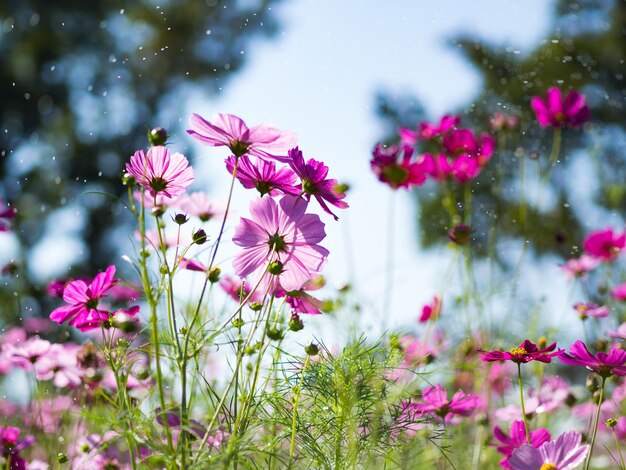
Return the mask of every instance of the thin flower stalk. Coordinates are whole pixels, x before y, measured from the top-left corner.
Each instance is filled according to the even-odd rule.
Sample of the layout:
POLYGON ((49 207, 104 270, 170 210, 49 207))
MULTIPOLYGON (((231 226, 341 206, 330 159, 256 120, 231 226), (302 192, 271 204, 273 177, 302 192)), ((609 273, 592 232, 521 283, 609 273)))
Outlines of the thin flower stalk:
POLYGON ((295 395, 293 401, 293 414, 289 455, 290 462, 292 461, 294 454, 295 448, 295 444, 297 425, 297 411, 300 397, 304 380, 306 370, 310 362, 310 355, 307 354, 303 367, 302 367, 300 379, 297 387, 294 387, 294 391, 295 395))
POLYGON ((599 398, 597 406, 596 411, 594 422, 594 426, 592 434, 592 438, 590 444, 589 454, 585 463, 585 470, 589 470, 595 442, 600 418, 601 406, 603 402, 604 394, 604 390, 607 376, 602 375, 602 382, 601 384, 599 398))

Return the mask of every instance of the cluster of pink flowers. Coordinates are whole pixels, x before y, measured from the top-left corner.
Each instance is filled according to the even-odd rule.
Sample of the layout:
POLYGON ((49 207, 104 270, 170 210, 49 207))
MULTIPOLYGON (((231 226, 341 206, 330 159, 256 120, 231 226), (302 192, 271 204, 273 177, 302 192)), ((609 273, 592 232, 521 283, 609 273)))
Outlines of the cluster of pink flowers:
POLYGON ((457 127, 461 118, 454 116, 444 116, 438 124, 420 123, 416 131, 404 128, 399 130, 401 145, 384 146, 379 144, 374 148, 371 166, 378 179, 394 188, 411 188, 422 184, 429 178, 439 181, 450 179, 462 184, 474 179, 478 176, 482 169, 490 160, 495 150, 495 139, 486 133, 478 135, 469 129, 457 127), (427 151, 414 158, 418 144, 422 144, 427 151))
MULTIPOLYGON (((319 313, 320 303, 305 292, 313 289, 310 281, 319 275, 329 252, 319 244, 325 237, 324 224, 318 215, 307 213, 310 199, 316 199, 323 211, 337 218, 328 205, 344 209, 348 206, 336 180, 328 178, 328 167, 315 159, 305 160, 293 133, 279 130, 264 124, 250 129, 239 117, 220 113, 210 122, 195 113, 190 120, 191 128, 187 133, 207 145, 228 147, 233 155, 226 159, 227 170, 247 189, 256 189, 261 195, 250 202, 250 218, 241 218, 232 241, 242 249, 233 262, 236 274, 243 280, 247 279, 262 292, 270 292, 277 296, 287 296, 287 302, 296 313, 319 313)), ((235 297, 239 298, 239 288, 232 289, 233 284, 228 282, 227 291, 235 292, 235 297)))

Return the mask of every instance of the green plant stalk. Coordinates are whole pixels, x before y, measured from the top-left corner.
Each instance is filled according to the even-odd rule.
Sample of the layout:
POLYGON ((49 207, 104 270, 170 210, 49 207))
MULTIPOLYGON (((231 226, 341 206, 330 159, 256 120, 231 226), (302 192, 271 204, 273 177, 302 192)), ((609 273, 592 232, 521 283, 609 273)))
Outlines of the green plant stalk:
MULTIPOLYGON (((152 341, 154 349, 156 366, 156 379, 162 413, 166 411, 165 402, 165 397, 163 383, 163 377, 160 362, 160 349, 158 331, 157 300, 153 294, 152 287, 149 280, 146 259, 143 255, 146 251, 145 208, 143 203, 145 190, 143 190, 141 208, 139 215, 139 228, 141 239, 140 268, 143 288, 151 311, 150 320, 152 341)), ((173 443, 170 429, 167 420, 163 420, 169 450, 173 453, 173 443)))
MULTIPOLYGON (((231 378, 224 391, 200 444, 197 450, 196 455, 192 463, 195 464, 200 456, 200 452, 206 444, 209 436, 217 420, 218 415, 226 400, 229 390, 233 385, 241 363, 241 358, 238 356, 235 367, 235 372, 231 378)), ((218 334, 227 325, 228 325, 247 303, 253 294, 255 293, 267 272, 270 263, 269 261, 263 274, 255 286, 250 292, 246 298, 242 300, 238 308, 232 316, 217 330, 218 334)), ((256 329, 252 329, 243 348, 248 346, 251 339, 256 329)), ((273 251, 269 257, 270 260, 273 253, 273 251)), ((256 324, 258 325, 258 320, 256 324)))
POLYGON ((586 460, 585 466, 585 470, 588 470, 590 463, 593 451, 597 433, 600 417, 601 406, 603 402, 604 394, 604 390, 607 377, 603 376, 600 390, 600 394, 595 416, 595 421, 590 446, 589 453, 586 460))
POLYGON ((290 446, 289 455, 290 463, 293 458, 294 453, 295 449, 295 442, 297 426, 297 409, 301 393, 302 387, 304 380, 305 372, 310 362, 310 356, 307 354, 301 373, 300 381, 297 387, 296 392, 294 399, 293 406, 293 413, 291 435, 291 439, 290 446))
POLYGON ((617 449, 620 457, 620 469, 622 470, 626 469, 626 467, 621 449, 621 447, 616 433, 614 428, 612 428, 612 430, 617 449))
POLYGON ((527 416, 525 410, 524 400, 523 393, 523 387, 521 375, 521 364, 517 362, 518 374, 518 383, 520 394, 520 401, 524 424, 527 442, 530 446, 531 443, 530 438, 530 432, 528 424, 527 416))
MULTIPOLYGON (((181 431, 180 448, 181 446, 182 468, 186 467, 188 437, 186 427, 188 422, 187 411, 187 384, 186 369, 187 363, 183 359, 183 351, 178 334, 178 330, 176 318, 175 302, 173 292, 173 269, 171 269, 167 260, 167 247, 165 247, 163 230, 161 224, 162 220, 161 216, 156 216, 157 229, 159 240, 159 245, 163 258, 163 265, 165 266, 168 285, 166 290, 167 300, 167 311, 171 332, 175 339, 177 350, 177 363, 180 369, 181 381, 181 402, 180 413, 181 431)), ((153 204, 156 204, 156 196, 153 204)))

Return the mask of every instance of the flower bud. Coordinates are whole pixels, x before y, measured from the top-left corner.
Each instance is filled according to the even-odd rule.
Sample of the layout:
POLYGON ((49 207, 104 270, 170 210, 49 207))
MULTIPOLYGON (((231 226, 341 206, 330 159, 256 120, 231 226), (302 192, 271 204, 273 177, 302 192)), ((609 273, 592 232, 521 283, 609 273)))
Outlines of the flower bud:
POLYGON ((609 344, 607 340, 599 339, 601 340, 596 341, 594 345, 595 349, 599 352, 607 352, 607 351, 609 344))
POLYGON ((318 355, 319 351, 319 347, 315 344, 314 343, 310 343, 310 344, 304 347, 306 354, 310 356, 314 356, 318 355))
POLYGON ((234 318, 236 319, 233 319, 232 323, 235 328, 239 328, 243 327, 245 323, 242 319, 238 318, 234 318))
POLYGON ((259 302, 252 302, 250 305, 251 310, 256 311, 258 311, 257 312, 261 310, 263 306, 263 304, 259 302))
POLYGON ((193 244, 194 243, 200 245, 204 244, 207 240, 207 236, 205 231, 201 229, 197 231, 192 235, 193 244))
POLYGON ((155 205, 151 210, 151 212, 152 216, 156 217, 160 217, 161 216, 165 213, 166 209, 166 207, 162 205, 155 205))
POLYGON ((592 393, 596 392, 599 389, 599 385, 598 380, 595 374, 591 374, 587 377, 586 382, 586 388, 592 393))
POLYGON ((465 245, 469 243, 471 236, 472 231, 470 227, 464 224, 459 224, 451 229, 448 233, 448 236, 451 241, 459 245, 465 245))
POLYGON ((179 225, 182 225, 186 223, 189 219, 186 214, 181 213, 177 213, 174 217, 173 215, 173 221, 179 225))
POLYGON ((214 266, 208 271, 207 276, 209 282, 214 283, 218 282, 220 277, 221 271, 220 267, 214 266))
POLYGON ((297 313, 293 313, 288 323, 289 330, 294 331, 294 332, 302 330, 304 327, 304 325, 300 317, 297 313))
POLYGON ((275 341, 279 341, 283 339, 284 337, 284 332, 282 329, 273 327, 274 328, 268 328, 266 332, 268 338, 275 341))
POLYGON ((279 261, 275 261, 271 263, 270 264, 268 268, 268 272, 274 275, 280 275, 283 271, 283 266, 282 262, 279 261))
POLYGON ((152 146, 160 146, 166 143, 168 138, 168 134, 166 130, 160 127, 152 128, 148 133, 148 140, 152 146))
POLYGON ((610 428, 612 428, 616 426, 617 424, 617 419, 613 418, 610 418, 605 421, 605 425, 610 428))
POLYGON ((135 180, 133 176, 131 174, 127 173, 123 173, 121 177, 122 184, 125 186, 132 186, 135 184, 135 180))
POLYGON ((64 464, 68 462, 69 460, 66 454, 64 453, 58 453, 56 459, 57 457, 57 462, 60 464, 64 464))

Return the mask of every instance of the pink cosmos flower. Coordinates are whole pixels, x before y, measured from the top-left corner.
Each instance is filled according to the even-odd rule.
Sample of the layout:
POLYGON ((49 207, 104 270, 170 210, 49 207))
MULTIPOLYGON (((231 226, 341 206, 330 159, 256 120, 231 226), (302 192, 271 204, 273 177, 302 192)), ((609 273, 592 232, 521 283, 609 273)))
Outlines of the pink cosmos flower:
POLYGON ((300 290, 285 292, 284 290, 280 289, 274 292, 275 297, 280 298, 286 296, 286 303, 291 307, 292 311, 298 314, 312 314, 316 315, 322 313, 322 301, 308 294, 309 291, 315 291, 321 288, 325 285, 325 279, 321 276, 317 276, 317 277, 306 282, 300 290))
POLYGON ((2 455, 7 462, 10 460, 10 470, 26 470, 26 462, 19 454, 20 451, 28 447, 31 447, 35 442, 34 436, 29 436, 23 439, 19 439, 20 429, 12 426, 0 427, 0 455, 2 455))
POLYGON ((607 306, 599 306, 594 303, 586 303, 578 302, 573 305, 573 307, 576 311, 581 319, 584 320, 591 317, 594 318, 604 318, 609 316, 610 312, 607 306))
POLYGON ((557 355, 559 351, 553 352, 556 347, 556 342, 540 350, 537 345, 526 339, 519 347, 514 348, 507 352, 500 351, 496 350, 492 351, 488 351, 478 350, 482 360, 485 362, 500 361, 505 361, 509 360, 518 364, 527 363, 535 360, 546 363, 550 363, 552 357, 557 355))
POLYGON ((261 196, 268 194, 273 197, 283 194, 300 195, 302 190, 295 185, 297 178, 296 174, 288 167, 277 169, 275 162, 259 159, 254 163, 245 155, 238 159, 232 155, 225 160, 228 172, 232 175, 236 163, 237 167, 236 177, 243 186, 247 189, 255 189, 259 192, 261 196))
POLYGON ((466 183, 476 178, 482 169, 478 159, 472 156, 465 154, 461 154, 454 160, 450 174, 453 179, 462 184, 466 183))
POLYGON ((115 266, 112 265, 107 268, 105 272, 97 274, 89 285, 83 280, 71 281, 65 288, 63 294, 63 299, 68 305, 57 308, 50 315, 50 319, 55 322, 61 324, 69 319, 69 325, 73 326, 82 331, 97 328, 104 321, 110 318, 112 314, 109 310, 103 309, 99 304, 102 298, 106 297, 110 288, 117 284, 118 280, 114 278, 115 270, 115 266))
POLYGON ((414 145, 418 141, 429 141, 445 135, 451 131, 454 130, 460 121, 459 116, 444 115, 438 124, 433 124, 426 122, 420 123, 416 132, 410 129, 400 128, 399 133, 402 143, 410 145, 414 145))
POLYGON ((301 180, 299 187, 307 200, 310 200, 311 196, 315 198, 325 212, 333 216, 336 221, 339 218, 329 210, 327 203, 339 208, 347 208, 348 204, 342 200, 346 197, 345 193, 337 191, 338 184, 336 179, 327 179, 329 168, 322 162, 311 159, 305 162, 303 155, 299 148, 295 147, 288 152, 290 166, 301 180))
POLYGON ((612 348, 609 353, 601 352, 597 352, 595 356, 590 353, 583 341, 577 340, 570 348, 569 354, 562 350, 558 352, 558 359, 565 364, 583 366, 603 377, 608 377, 612 375, 626 376, 626 351, 616 348, 612 348))
POLYGON ((432 304, 423 305, 422 312, 419 318, 419 323, 424 323, 430 320, 435 321, 439 316, 441 312, 442 302, 441 298, 438 296, 434 296, 432 304))
POLYGON ((514 115, 508 115, 501 112, 497 112, 491 117, 490 121, 491 129, 497 132, 504 130, 510 130, 515 129, 518 125, 519 121, 519 117, 514 115))
POLYGON ((373 151, 373 157, 370 162, 371 168, 381 182, 388 184, 392 189, 407 188, 424 184, 429 173, 431 172, 432 162, 423 156, 417 159, 413 159, 413 150, 409 145, 397 146, 394 145, 386 147, 381 144, 377 144, 373 151))
POLYGON ((508 460, 512 470, 538 470, 542 469, 553 470, 571 470, 575 468, 583 462, 589 452, 589 444, 581 445, 581 434, 571 431, 560 435, 555 441, 546 442, 538 448, 527 444, 514 451, 512 455, 508 460))
MULTIPOLYGON (((244 282, 240 279, 235 279, 227 275, 222 277, 219 283, 222 288, 232 299, 239 303, 247 297, 251 292, 251 286, 249 282, 244 282)), ((261 295, 257 290, 250 296, 249 302, 253 303, 261 301, 261 295)))
POLYGON ((72 388, 78 387, 82 381, 83 370, 79 367, 76 355, 81 346, 68 343, 64 344, 54 344, 48 353, 37 362, 34 367, 36 376, 38 380, 52 380, 55 386, 59 388, 71 387, 72 388))
POLYGON ((15 217, 18 211, 13 207, 6 203, 0 198, 0 232, 5 232, 11 230, 11 222, 15 217))
POLYGON ((568 278, 571 279, 579 277, 583 277, 590 271, 597 267, 600 262, 596 259, 586 254, 582 254, 579 258, 575 259, 575 258, 570 259, 564 264, 560 266, 563 270, 568 278))
POLYGON ((188 166, 188 161, 181 153, 175 153, 171 156, 168 148, 163 146, 149 147, 147 154, 142 150, 137 150, 126 165, 126 171, 154 197, 162 195, 172 199, 176 198, 186 191, 194 179, 194 173, 192 168, 188 166))
POLYGON ((583 247, 586 252, 593 257, 605 262, 609 262, 615 259, 621 251, 626 246, 626 235, 623 233, 618 235, 610 228, 607 229, 593 232, 584 240, 583 247))
POLYGON ((612 297, 617 300, 622 301, 626 300, 626 283, 622 283, 613 289, 612 293, 612 297))
POLYGON ((23 369, 27 371, 32 370, 33 366, 43 357, 50 354, 51 344, 49 341, 43 340, 38 337, 33 337, 22 343, 17 345, 11 344, 3 344, 2 351, 4 357, 11 362, 12 365, 23 369))
POLYGON ((455 415, 467 417, 476 412, 481 405, 481 401, 479 397, 474 395, 468 395, 460 390, 455 393, 451 399, 448 399, 448 392, 439 384, 425 389, 422 394, 423 403, 410 403, 413 410, 421 414, 431 414, 448 422, 455 415))
POLYGON ((623 323, 618 326, 617 330, 611 330, 607 331, 607 334, 613 338, 626 339, 626 323, 623 323))
POLYGON ((242 218, 235 230, 233 242, 243 248, 233 262, 237 274, 241 277, 246 277, 254 273, 257 277, 265 275, 268 264, 273 263, 270 273, 279 281, 281 287, 287 291, 295 291, 301 289, 303 285, 320 271, 325 262, 329 252, 318 244, 325 236, 324 225, 317 214, 305 214, 307 203, 304 199, 286 195, 279 201, 269 198, 259 198, 252 201, 250 205, 251 219, 242 218))
MULTIPOLYGON (((527 416, 548 413, 562 407, 567 401, 570 395, 570 387, 564 380, 558 377, 550 376, 546 376, 543 381, 539 389, 533 388, 528 391, 528 396, 525 400, 525 411, 527 416)), ((523 419, 522 414, 521 407, 517 405, 512 404, 502 408, 497 409, 495 413, 496 419, 503 421, 509 421, 513 419, 523 419)))
POLYGON ((189 121, 191 128, 186 132, 202 143, 212 146, 228 146, 235 156, 240 157, 246 154, 263 158, 275 159, 284 162, 289 160, 285 157, 280 155, 296 145, 296 135, 290 131, 281 131, 265 124, 259 125, 249 129, 241 118, 228 114, 216 114, 211 123, 197 114, 192 114, 189 121))
POLYGON ((541 96, 536 96, 531 99, 531 106, 535 112, 540 126, 545 128, 550 126, 558 128, 568 127, 575 128, 580 126, 590 119, 590 112, 583 95, 575 91, 569 91, 563 101, 561 89, 554 87, 550 87, 547 93, 547 97, 544 101, 541 96))
MULTIPOLYGON (((501 443, 492 444, 497 447, 498 452, 506 457, 499 462, 501 467, 506 469, 510 469, 509 460, 514 451, 527 443, 526 429, 523 421, 517 420, 512 422, 510 429, 510 435, 508 435, 496 426, 494 429, 494 438, 501 443)), ((550 441, 551 437, 549 431, 543 427, 530 433, 530 445, 537 448, 546 442, 550 441)))
POLYGON ((216 203, 208 197, 206 193, 201 191, 197 191, 189 194, 183 194, 176 202, 175 206, 185 211, 188 215, 192 215, 199 218, 201 221, 206 222, 217 216, 222 216, 225 212, 225 208, 220 204, 216 203))
POLYGON ((189 259, 182 257, 179 261, 179 268, 199 272, 206 272, 207 268, 204 264, 196 260, 189 259))

